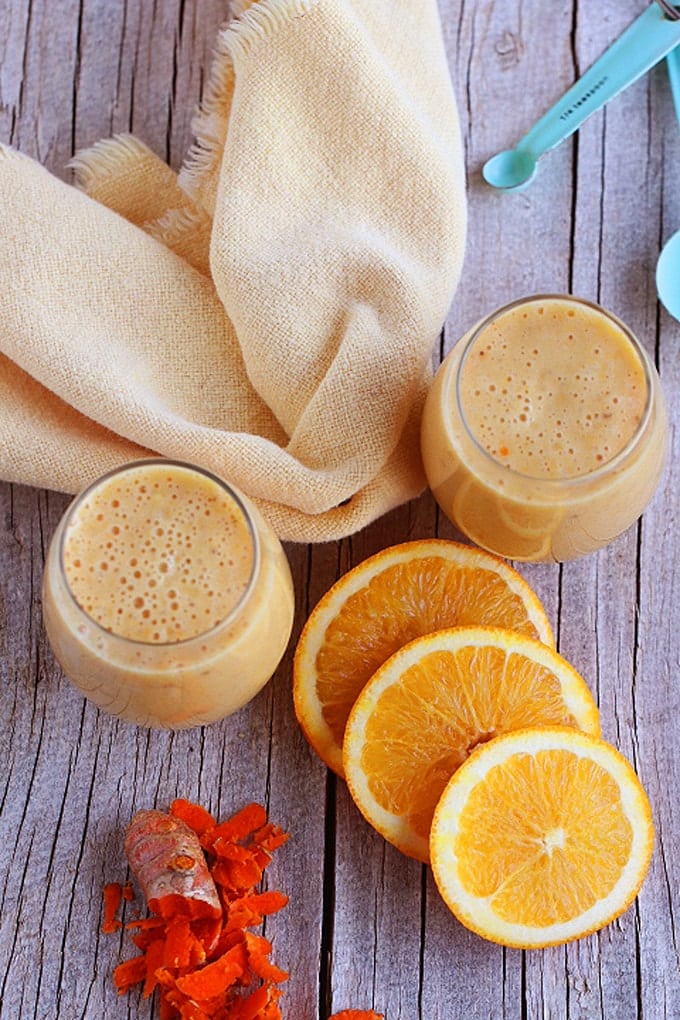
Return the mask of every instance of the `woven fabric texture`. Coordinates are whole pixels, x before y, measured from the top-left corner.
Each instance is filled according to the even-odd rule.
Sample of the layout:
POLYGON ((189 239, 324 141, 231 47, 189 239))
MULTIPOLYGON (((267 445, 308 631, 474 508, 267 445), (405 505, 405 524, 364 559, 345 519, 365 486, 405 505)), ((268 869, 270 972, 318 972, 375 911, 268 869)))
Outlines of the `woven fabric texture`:
POLYGON ((7 480, 73 493, 124 460, 160 455, 194 462, 218 473, 253 498, 283 540, 322 541, 346 536, 424 489, 419 448, 419 418, 431 370, 431 355, 458 283, 465 243, 466 209, 461 139, 436 0, 239 0, 218 37, 214 64, 194 126, 196 140, 177 174, 132 135, 100 141, 73 159, 73 183, 66 183, 14 149, 0 146, 0 476, 7 480))

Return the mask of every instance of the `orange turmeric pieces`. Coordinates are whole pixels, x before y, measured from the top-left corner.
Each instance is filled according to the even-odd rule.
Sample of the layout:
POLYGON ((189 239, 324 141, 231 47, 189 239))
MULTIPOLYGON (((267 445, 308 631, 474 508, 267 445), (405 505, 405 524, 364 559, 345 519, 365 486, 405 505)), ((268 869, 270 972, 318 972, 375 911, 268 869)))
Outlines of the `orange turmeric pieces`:
POLYGON ((371 1010, 360 1010, 348 1009, 335 1014, 328 1020, 383 1020, 383 1014, 379 1014, 371 1010))
POLYGON ((122 923, 116 916, 122 902, 123 896, 122 886, 118 883, 108 883, 104 888, 103 892, 104 900, 104 917, 101 929, 103 934, 111 934, 118 930, 122 927, 122 923))
MULTIPOLYGON (((121 994, 142 983, 144 997, 158 991, 161 1020, 281 1020, 279 986, 289 974, 270 961, 271 942, 249 930, 262 923, 264 916, 285 907, 288 897, 277 891, 255 892, 273 852, 285 842, 289 835, 268 821, 263 808, 253 803, 220 825, 204 808, 185 800, 175 800, 168 813, 142 810, 134 817, 126 835, 125 846, 130 866, 152 915, 126 925, 140 954, 114 968, 114 983, 121 994)), ((121 923, 114 918, 124 896, 121 887, 111 883, 105 887, 103 932, 117 931, 121 923)))
POLYGON ((197 834, 181 819, 157 810, 145 810, 137 812, 128 828, 125 839, 125 851, 132 871, 151 911, 167 919, 184 914, 193 917, 220 918, 222 910, 219 897, 197 834))
MULTIPOLYGON (((140 983, 145 997, 158 993, 160 1020, 281 1020, 279 985, 286 981, 289 974, 271 962, 272 943, 251 930, 288 903, 288 897, 278 890, 256 891, 274 851, 288 839, 288 833, 269 821, 261 805, 249 804, 229 819, 220 823, 202 807, 183 799, 174 800, 168 813, 152 810, 137 812, 126 832, 125 847, 130 867, 152 914, 125 924, 140 954, 118 965, 114 971, 114 984, 121 995, 140 983)), ((123 926, 116 916, 123 900, 132 899, 132 887, 109 882, 104 889, 103 933, 113 933, 123 926)), ((335 1014, 328 1020, 383 1020, 383 1015, 370 1010, 348 1009, 335 1014)))

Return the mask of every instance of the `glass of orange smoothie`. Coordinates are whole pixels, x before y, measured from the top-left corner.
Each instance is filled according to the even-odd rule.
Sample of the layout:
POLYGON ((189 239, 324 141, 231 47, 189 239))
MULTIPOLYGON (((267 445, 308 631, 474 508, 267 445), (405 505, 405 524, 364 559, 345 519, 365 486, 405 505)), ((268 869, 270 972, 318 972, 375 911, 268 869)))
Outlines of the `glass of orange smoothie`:
POLYGON ((290 639, 294 608, 293 587, 288 562, 278 538, 249 500, 216 475, 182 462, 153 459, 128 464, 100 478, 74 500, 59 524, 50 545, 43 583, 43 616, 49 640, 64 671, 82 693, 107 712, 139 725, 177 729, 211 723, 232 713, 249 701, 273 675, 290 639))
POLYGON ((597 550, 626 530, 641 514, 656 489, 663 470, 667 444, 667 419, 659 376, 641 344, 620 320, 592 302, 564 295, 541 295, 516 301, 487 316, 455 346, 440 367, 427 398, 422 423, 421 445, 428 483, 444 513, 472 542, 514 561, 564 561, 597 550))

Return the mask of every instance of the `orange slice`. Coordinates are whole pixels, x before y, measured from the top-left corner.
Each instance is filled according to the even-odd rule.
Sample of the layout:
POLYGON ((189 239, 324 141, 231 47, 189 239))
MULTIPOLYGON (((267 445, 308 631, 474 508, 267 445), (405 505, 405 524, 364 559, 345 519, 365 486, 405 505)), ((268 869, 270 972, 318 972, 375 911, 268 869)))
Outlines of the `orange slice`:
POLYGON ((308 741, 328 766, 343 776, 342 743, 347 717, 358 694, 378 667, 403 645, 421 635, 454 626, 491 625, 514 630, 555 646, 549 621, 535 593, 515 570, 494 555, 456 542, 434 539, 400 544, 381 551, 345 574, 326 594, 312 612, 299 638, 294 661, 294 700, 297 717, 308 741))
POLYGON ((361 692, 351 712, 345 734, 343 758, 346 778, 353 798, 364 816, 386 839, 408 855, 424 861, 429 861, 429 833, 435 807, 448 781, 476 747, 502 733, 529 726, 558 724, 576 727, 599 734, 599 712, 584 680, 557 652, 539 642, 507 630, 492 628, 456 628, 417 638, 386 661, 361 692))
POLYGON ((437 806, 431 832, 431 857, 435 880, 446 903, 463 924, 489 940, 520 948, 537 948, 564 943, 597 931, 625 911, 634 900, 647 872, 655 836, 648 799, 632 767, 618 751, 605 741, 566 727, 520 730, 501 737, 478 749, 453 776, 437 806))

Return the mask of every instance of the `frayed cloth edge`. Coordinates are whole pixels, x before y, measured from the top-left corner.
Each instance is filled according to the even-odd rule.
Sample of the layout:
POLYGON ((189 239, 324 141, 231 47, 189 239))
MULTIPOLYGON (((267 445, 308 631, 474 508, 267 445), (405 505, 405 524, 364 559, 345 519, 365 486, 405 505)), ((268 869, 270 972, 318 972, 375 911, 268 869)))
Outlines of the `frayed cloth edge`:
POLYGON ((217 172, 226 138, 236 67, 258 44, 273 36, 294 18, 304 15, 317 5, 321 0, 260 0, 248 5, 247 0, 235 0, 232 4, 233 19, 218 31, 212 65, 203 96, 192 122, 194 140, 179 172, 178 184, 193 201, 213 215, 213 202, 207 191, 210 175, 217 172))
POLYGON ((135 136, 125 133, 121 133, 96 142, 91 146, 79 151, 69 160, 67 167, 74 171, 74 185, 81 190, 87 192, 95 183, 120 172, 121 165, 129 161, 135 161, 153 154, 149 148, 135 136))

